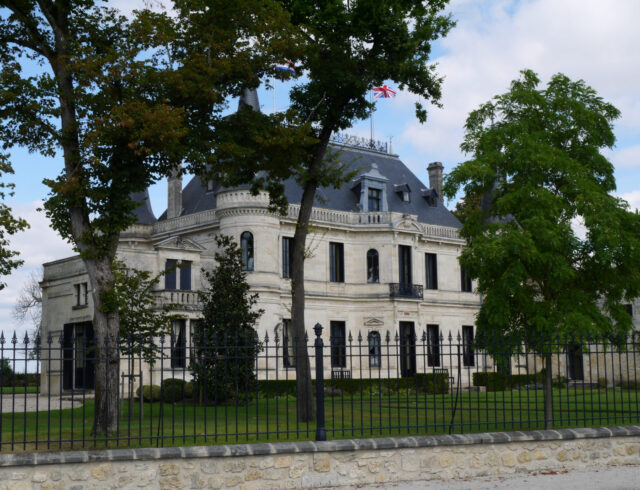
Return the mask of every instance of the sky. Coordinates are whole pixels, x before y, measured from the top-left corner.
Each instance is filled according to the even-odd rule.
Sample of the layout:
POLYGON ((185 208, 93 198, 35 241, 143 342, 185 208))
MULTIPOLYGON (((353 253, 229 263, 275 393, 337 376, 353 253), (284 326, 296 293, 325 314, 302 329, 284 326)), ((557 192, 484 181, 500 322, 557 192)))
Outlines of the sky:
MULTIPOLYGON (((615 123, 616 147, 606 153, 614 165, 618 187, 617 194, 627 200, 633 208, 640 208, 640 49, 640 30, 636 27, 640 14, 640 0, 618 0, 614 3, 595 0, 453 0, 448 9, 458 24, 447 37, 434 45, 432 60, 437 63, 437 72, 444 77, 442 108, 430 107, 427 124, 419 124, 414 115, 415 96, 399 91, 396 99, 379 100, 374 117, 374 139, 392 142, 392 148, 423 182, 428 183, 427 164, 434 161, 442 161, 446 172, 465 159, 459 148, 467 115, 481 104, 506 91, 522 69, 531 69, 540 75, 544 85, 552 75, 561 72, 575 80, 581 79, 596 90, 600 96, 621 110, 622 116, 615 123)), ((72 248, 52 230, 42 212, 37 211, 48 191, 41 180, 55 177, 62 169, 61 159, 47 159, 16 148, 11 152, 15 175, 4 179, 16 183, 15 195, 7 201, 16 214, 31 223, 31 229, 11 238, 12 248, 20 252, 25 265, 3 280, 8 284, 0 293, 0 331, 31 329, 30 324, 19 325, 11 314, 22 286, 32 273, 38 271, 43 263, 72 255, 72 248)), ((166 209, 166 181, 151 188, 151 200, 156 217, 166 209)), ((272 91, 259 90, 262 111, 271 112, 274 107, 272 91)), ((369 138, 371 125, 369 120, 354 125, 351 134, 369 138)), ((276 111, 286 106, 285 86, 276 84, 276 111)), ((144 0, 113 0, 111 5, 127 10, 136 4, 143 5, 144 0)))

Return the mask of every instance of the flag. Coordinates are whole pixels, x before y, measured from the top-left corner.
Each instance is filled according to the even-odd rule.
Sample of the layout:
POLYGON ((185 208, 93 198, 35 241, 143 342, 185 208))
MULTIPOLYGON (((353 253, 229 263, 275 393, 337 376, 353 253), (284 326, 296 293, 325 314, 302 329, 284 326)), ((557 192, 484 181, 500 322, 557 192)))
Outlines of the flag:
POLYGON ((383 86, 379 87, 374 87, 373 90, 374 94, 374 98, 394 98, 396 94, 396 91, 395 91, 390 88, 385 84, 383 86))
POLYGON ((275 66, 275 69, 281 71, 288 71, 295 74, 296 69, 295 65, 291 62, 287 60, 284 64, 275 66))

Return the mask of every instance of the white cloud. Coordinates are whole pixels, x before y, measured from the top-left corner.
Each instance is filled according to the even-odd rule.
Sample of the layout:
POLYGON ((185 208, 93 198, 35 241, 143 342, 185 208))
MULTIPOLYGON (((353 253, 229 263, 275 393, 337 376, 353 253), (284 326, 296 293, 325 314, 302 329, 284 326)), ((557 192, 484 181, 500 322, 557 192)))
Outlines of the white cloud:
POLYGON ((12 208, 15 216, 19 216, 27 220, 30 225, 30 229, 10 237, 10 249, 20 251, 20 258, 24 260, 24 265, 15 271, 8 277, 0 278, 8 285, 0 291, 0 330, 8 331, 14 329, 31 328, 29 324, 19 325, 13 317, 12 312, 17 298, 24 284, 29 279, 30 273, 39 271, 43 263, 63 258, 74 254, 71 245, 65 242, 55 231, 50 228, 49 223, 43 212, 36 211, 42 206, 42 201, 35 201, 28 204, 8 203, 12 208))
MULTIPOLYGON (((469 112, 494 96, 507 91, 511 80, 517 78, 521 69, 530 68, 539 74, 544 84, 555 73, 561 72, 573 79, 582 79, 603 97, 622 111, 622 118, 616 122, 616 130, 638 134, 640 130, 640 93, 637 89, 637 82, 640 78, 640 56, 637 48, 640 44, 640 30, 636 26, 640 13, 640 2, 633 0, 617 1, 614 6, 596 0, 584 0, 478 1, 461 0, 452 2, 451 10, 458 24, 440 44, 446 53, 438 59, 438 72, 445 76, 443 88, 443 109, 432 109, 426 126, 410 121, 398 139, 417 152, 441 160, 449 167, 463 159, 458 147, 462 140, 464 122, 469 112)), ((638 146, 614 152, 614 159, 619 166, 639 165, 640 150, 638 146)), ((408 102, 416 100, 407 94, 401 95, 408 102)), ((397 110, 406 112, 406 104, 399 104, 397 110)))
POLYGON ((632 210, 640 210, 640 189, 621 194, 620 197, 628 202, 632 210))
POLYGON ((624 167, 628 168, 633 167, 640 167, 640 144, 617 150, 611 152, 611 159, 613 164, 617 167, 624 167))

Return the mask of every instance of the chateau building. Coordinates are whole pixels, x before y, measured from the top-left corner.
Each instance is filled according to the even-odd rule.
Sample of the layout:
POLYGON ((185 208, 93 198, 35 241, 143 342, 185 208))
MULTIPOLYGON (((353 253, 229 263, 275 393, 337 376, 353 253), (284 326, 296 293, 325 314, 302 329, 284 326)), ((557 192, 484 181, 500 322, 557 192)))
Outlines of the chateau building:
MULTIPOLYGON (((438 338, 461 335, 465 350, 472 347, 475 317, 482 301, 457 261, 465 242, 457 235, 461 224, 442 203, 442 163, 428 164, 429 186, 421 182, 397 156, 385 148, 361 141, 334 141, 330 147, 349 168, 357 171, 355 178, 338 189, 320 187, 312 214, 305 266, 306 309, 305 322, 308 330, 318 322, 324 327, 323 340, 339 346, 361 337, 367 370, 379 368, 385 337, 401 338, 398 360, 384 376, 409 376, 428 367, 440 366, 438 338), (425 335, 431 346, 428 356, 416 356, 414 343, 425 335)), ((168 209, 156 218, 145 191, 136 196, 142 205, 136 210, 137 222, 121 235, 117 256, 129 267, 158 273, 168 271, 156 293, 159 304, 175 304, 181 319, 174 321, 171 354, 162 368, 188 372, 189 338, 197 329, 202 314, 197 291, 206 287, 201 269, 214 269, 215 237, 221 234, 232 236, 242 248, 244 264, 252 291, 259 294, 258 307, 265 310, 257 325, 259 338, 279 336, 281 352, 276 368, 293 378, 289 325, 291 305, 290 254, 302 190, 292 178, 284 183, 289 209, 285 216, 268 211, 268 194, 251 195, 248 186, 230 189, 193 177, 183 189, 181 176, 173 175, 168 182, 168 209)), ((78 348, 84 337, 92 336, 93 308, 88 278, 81 259, 77 256, 44 264, 42 333, 61 339, 68 357, 43 362, 43 387, 54 391, 93 387, 92 365, 78 348)), ((330 370, 334 374, 355 369, 346 361, 346 349, 332 349, 330 370)), ((473 352, 463 353, 464 366, 482 370, 489 366, 474 366, 473 352)), ((257 107, 257 94, 249 92, 241 101, 257 107)), ((156 363, 153 370, 163 369, 156 363)))

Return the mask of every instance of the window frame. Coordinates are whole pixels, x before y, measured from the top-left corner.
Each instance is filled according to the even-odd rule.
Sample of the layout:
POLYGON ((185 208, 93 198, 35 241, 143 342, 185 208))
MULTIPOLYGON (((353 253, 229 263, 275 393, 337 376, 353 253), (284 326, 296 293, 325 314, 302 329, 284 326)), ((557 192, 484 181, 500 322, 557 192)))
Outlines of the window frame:
POLYGON ((435 324, 427 324, 427 366, 432 367, 441 367, 441 362, 440 335, 439 325, 435 324))
POLYGON ((367 336, 368 346, 369 368, 381 368, 381 360, 382 356, 381 349, 382 346, 380 333, 377 331, 370 331, 367 336))
POLYGON ((367 208, 368 212, 380 212, 382 209, 382 189, 377 188, 373 187, 367 187, 367 208), (372 207, 372 202, 374 204, 372 207))
POLYGON ((461 292, 464 292, 469 293, 473 292, 473 285, 471 277, 468 274, 466 270, 462 267, 460 268, 461 274, 460 273, 461 281, 461 292))
POLYGON ((330 278, 330 282, 337 283, 345 283, 344 264, 344 244, 340 242, 329 242, 329 263, 330 269, 329 274, 330 278))
POLYGON ((255 245, 254 238, 253 234, 249 231, 243 231, 240 236, 241 259, 242 261, 242 270, 246 272, 250 272, 254 271, 255 267, 255 245))
POLYGON ((174 319, 172 322, 171 339, 170 362, 171 369, 186 369, 187 365, 187 345, 186 332, 187 328, 186 323, 186 319, 174 319), (176 325, 179 325, 177 335, 176 332, 176 325))
POLYGON ((475 367, 475 349, 473 348, 474 334, 474 327, 470 325, 462 325, 462 340, 463 354, 462 358, 464 367, 475 367))
POLYGON ((181 260, 179 267, 180 271, 179 278, 179 290, 184 291, 191 291, 192 273, 191 275, 192 267, 192 261, 186 260, 181 260))
POLYGON ((332 368, 346 368, 346 352, 347 348, 346 343, 346 321, 330 321, 330 343, 331 365, 332 368))
POLYGON ((371 248, 367 251, 366 256, 366 268, 367 284, 380 284, 379 252, 375 249, 371 248), (374 274, 370 274, 373 267, 374 274), (376 264, 372 264, 373 260, 376 264))
POLYGON ((438 290, 438 268, 437 253, 425 253, 425 289, 434 290, 438 290))
POLYGON ((178 281, 177 277, 177 273, 178 259, 165 259, 165 280, 164 289, 173 291, 177 290, 178 281))
POLYGON ((291 270, 293 255, 293 237, 283 236, 282 239, 282 277, 289 280, 292 276, 292 268, 291 270))

